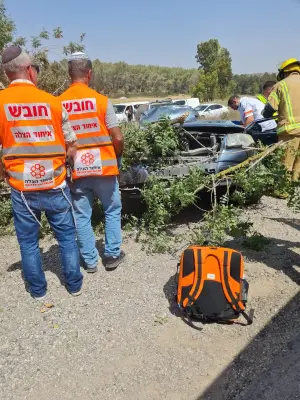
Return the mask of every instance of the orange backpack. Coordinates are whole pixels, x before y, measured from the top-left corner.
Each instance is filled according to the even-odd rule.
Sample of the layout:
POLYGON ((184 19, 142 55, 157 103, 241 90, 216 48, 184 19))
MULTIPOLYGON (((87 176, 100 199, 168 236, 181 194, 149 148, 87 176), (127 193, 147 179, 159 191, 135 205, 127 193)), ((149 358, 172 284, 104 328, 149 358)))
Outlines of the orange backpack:
POLYGON ((246 307, 249 283, 243 278, 244 270, 244 261, 242 255, 238 252, 232 249, 217 247, 190 246, 183 252, 179 266, 178 280, 177 303, 182 314, 191 326, 192 324, 192 318, 202 322, 232 322, 242 314, 247 321, 247 326, 253 322, 253 309, 248 316, 245 311, 246 307))

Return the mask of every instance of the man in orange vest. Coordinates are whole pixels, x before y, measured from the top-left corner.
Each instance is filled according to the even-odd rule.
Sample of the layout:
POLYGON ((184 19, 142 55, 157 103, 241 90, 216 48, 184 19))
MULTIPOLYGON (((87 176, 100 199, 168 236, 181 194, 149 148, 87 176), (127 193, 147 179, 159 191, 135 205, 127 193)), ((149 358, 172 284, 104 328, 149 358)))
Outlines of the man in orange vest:
POLYGON ((39 237, 41 212, 44 211, 58 241, 61 255, 62 265, 66 286, 71 295, 78 296, 81 292, 83 276, 80 271, 79 254, 76 242, 76 232, 73 218, 71 200, 69 189, 66 183, 66 157, 74 158, 76 154, 76 137, 68 121, 68 116, 56 97, 36 88, 39 67, 33 64, 29 56, 19 46, 11 46, 4 50, 2 57, 2 65, 10 82, 8 88, 0 92, 0 142, 3 152, 0 176, 7 181, 11 188, 11 196, 15 228, 21 251, 22 263, 25 279, 28 283, 31 294, 34 298, 44 300, 47 289, 47 285, 42 265, 39 247, 39 237))
POLYGON ((100 200, 103 206, 105 217, 105 244, 103 264, 107 270, 113 270, 124 260, 125 254, 121 249, 121 202, 117 177, 119 173, 118 162, 122 156, 124 141, 113 107, 109 99, 89 87, 92 74, 92 63, 84 53, 79 52, 71 55, 68 65, 72 84, 59 98, 69 114, 71 124, 78 137, 78 150, 74 166, 72 177, 73 182, 70 186, 77 227, 79 249, 87 271, 93 273, 97 271, 99 255, 96 247, 94 234, 91 224, 91 218, 94 195, 100 200))

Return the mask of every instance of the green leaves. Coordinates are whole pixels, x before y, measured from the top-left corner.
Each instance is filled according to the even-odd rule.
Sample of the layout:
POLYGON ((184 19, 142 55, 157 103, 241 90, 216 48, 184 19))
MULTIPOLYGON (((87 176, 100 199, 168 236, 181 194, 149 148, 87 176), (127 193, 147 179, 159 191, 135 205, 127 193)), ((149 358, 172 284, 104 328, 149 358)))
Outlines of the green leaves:
POLYGON ((167 118, 162 117, 158 123, 148 125, 144 128, 140 129, 135 125, 131 124, 124 127, 123 128, 125 139, 125 146, 123 162, 123 170, 134 164, 137 164, 147 160, 147 165, 157 168, 163 165, 167 160, 162 161, 162 157, 173 157, 179 152, 179 138, 177 133, 170 124, 167 118))
POLYGON ((208 41, 198 44, 196 59, 199 64, 200 71, 198 84, 195 85, 193 89, 193 95, 199 97, 200 101, 211 101, 218 97, 223 98, 228 95, 232 87, 231 83, 232 77, 232 66, 231 68, 232 60, 229 51, 226 49, 221 47, 217 39, 212 39, 208 41))
POLYGON ((4 48, 13 40, 13 36, 15 31, 15 24, 12 19, 7 16, 6 12, 6 8, 3 1, 1 0, 0 1, 0 54, 4 48))

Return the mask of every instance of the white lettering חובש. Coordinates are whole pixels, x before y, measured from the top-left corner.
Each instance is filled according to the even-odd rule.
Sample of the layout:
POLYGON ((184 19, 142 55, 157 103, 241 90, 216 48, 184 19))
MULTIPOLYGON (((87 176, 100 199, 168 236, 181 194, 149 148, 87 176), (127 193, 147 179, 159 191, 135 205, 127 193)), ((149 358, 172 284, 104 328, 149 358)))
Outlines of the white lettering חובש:
POLYGON ((42 119, 51 120, 51 109, 49 104, 45 103, 15 103, 11 104, 6 104, 4 105, 7 121, 35 120, 44 120, 42 119))
POLYGON ((94 98, 86 98, 82 99, 78 99, 63 101, 62 104, 64 108, 65 108, 69 115, 80 114, 88 113, 93 112, 97 112, 97 106, 96 99, 94 98))

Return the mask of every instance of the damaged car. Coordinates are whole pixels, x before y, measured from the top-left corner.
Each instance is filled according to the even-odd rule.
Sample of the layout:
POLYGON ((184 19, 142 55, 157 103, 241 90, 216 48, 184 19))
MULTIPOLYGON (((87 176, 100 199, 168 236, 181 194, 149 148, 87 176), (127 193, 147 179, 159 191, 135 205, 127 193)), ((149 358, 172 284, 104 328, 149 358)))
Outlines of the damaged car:
POLYGON ((176 124, 176 113, 171 115, 170 119, 175 122, 174 126, 180 139, 181 147, 177 154, 172 157, 168 157, 166 165, 160 168, 153 169, 152 166, 147 164, 147 160, 141 160, 120 173, 120 189, 122 194, 123 200, 132 200, 139 197, 144 184, 151 175, 155 175, 164 180, 167 180, 186 177, 190 174, 192 168, 199 168, 206 174, 215 174, 243 162, 256 153, 255 143, 251 135, 245 133, 245 128, 230 121, 217 121, 199 120, 187 121, 176 124))

